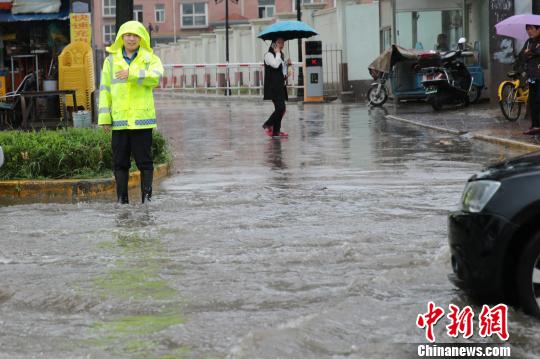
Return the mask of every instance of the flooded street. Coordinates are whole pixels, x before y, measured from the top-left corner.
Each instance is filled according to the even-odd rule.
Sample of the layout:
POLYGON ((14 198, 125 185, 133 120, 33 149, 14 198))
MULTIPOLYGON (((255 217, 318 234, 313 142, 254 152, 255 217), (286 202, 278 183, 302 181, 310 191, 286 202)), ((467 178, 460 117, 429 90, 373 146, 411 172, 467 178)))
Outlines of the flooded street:
MULTIPOLYGON (((456 209, 467 178, 488 163, 516 154, 497 146, 385 120, 383 111, 370 111, 365 106, 333 104, 289 105, 282 129, 291 137, 275 141, 265 136, 261 126, 272 110, 271 104, 258 102, 182 100, 166 97, 158 100, 160 129, 169 140, 173 155, 173 175, 156 185, 154 199, 148 207, 134 204, 119 209, 111 199, 85 203, 14 205, 0 207, 0 358, 125 358, 405 358, 417 352, 414 343, 425 343, 424 331, 416 328, 416 315, 425 312, 429 300, 442 307, 472 305, 476 315, 481 310, 446 279, 451 271, 446 226, 447 212, 456 209)), ((510 308, 508 325, 513 357, 534 358, 540 351, 538 321, 510 308)), ((437 342, 452 342, 442 322, 436 328, 437 342)), ((471 339, 454 341, 489 343, 498 342, 495 338, 483 339, 476 333, 471 339)), ((139 203, 138 191, 131 193, 132 203, 139 203)))

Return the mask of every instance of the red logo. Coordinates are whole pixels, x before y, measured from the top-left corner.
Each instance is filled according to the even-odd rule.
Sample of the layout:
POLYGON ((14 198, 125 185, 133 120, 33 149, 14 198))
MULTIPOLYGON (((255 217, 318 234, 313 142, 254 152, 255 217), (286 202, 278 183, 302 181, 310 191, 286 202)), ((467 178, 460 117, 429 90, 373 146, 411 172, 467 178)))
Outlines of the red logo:
POLYGON ((471 307, 467 305, 461 312, 456 305, 450 304, 449 306, 450 312, 447 316, 450 320, 450 324, 446 326, 448 336, 456 338, 461 332, 464 338, 468 338, 472 336, 473 332, 473 320, 474 314, 471 307))
MULTIPOLYGON (((491 308, 487 305, 483 305, 482 310, 478 318, 478 334, 482 337, 489 337, 495 334, 502 340, 509 340, 509 335, 507 325, 507 315, 508 307, 504 304, 499 304, 491 308)), ((447 316, 449 323, 446 327, 446 331, 448 336, 456 338, 461 334, 465 339, 469 338, 473 335, 474 325, 474 312, 470 306, 466 306, 462 310, 457 306, 453 304, 449 304, 449 311, 447 316)), ((416 324, 418 328, 425 329, 425 335, 427 340, 432 343, 435 342, 434 327, 437 323, 444 315, 444 309, 435 305, 431 300, 428 304, 427 312, 417 316, 416 324)))
POLYGON ((435 305, 431 300, 428 304, 428 312, 423 314, 418 315, 416 324, 420 328, 426 328, 426 339, 431 342, 435 341, 433 330, 434 325, 442 318, 444 314, 444 310, 440 307, 435 306, 435 305))
POLYGON ((509 337, 507 326, 507 313, 508 307, 504 304, 500 304, 492 308, 484 304, 479 317, 479 335, 483 337, 490 336, 497 334, 501 340, 507 340, 509 337))

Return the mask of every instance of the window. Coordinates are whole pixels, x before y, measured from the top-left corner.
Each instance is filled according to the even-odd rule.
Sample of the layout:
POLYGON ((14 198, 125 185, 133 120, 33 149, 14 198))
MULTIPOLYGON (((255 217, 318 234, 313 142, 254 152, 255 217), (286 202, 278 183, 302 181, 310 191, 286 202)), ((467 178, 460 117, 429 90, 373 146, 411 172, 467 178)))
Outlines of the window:
POLYGON ((258 11, 258 17, 261 18, 272 17, 274 16, 275 8, 275 0, 259 0, 258 11))
POLYGON ((115 39, 116 34, 115 33, 115 25, 113 24, 109 24, 111 25, 104 25, 103 28, 103 40, 105 45, 108 45, 113 43, 115 39))
POLYGON ((116 0, 103 0, 103 16, 115 16, 116 12, 116 0))
POLYGON ((207 3, 183 3, 182 6, 181 27, 207 27, 207 3))
MULTIPOLYGON (((318 2, 320 2, 321 1, 309 0, 300 0, 302 4, 312 4, 318 2)), ((293 6, 293 11, 296 11, 296 4, 297 0, 292 0, 293 6)))
POLYGON ((143 23, 143 6, 141 5, 134 5, 133 10, 133 19, 143 23))
POLYGON ((440 11, 405 11, 396 13, 396 42, 401 46, 408 48, 438 49, 442 51, 447 51, 456 48, 458 39, 463 36, 463 12, 460 10, 444 10, 440 11))
POLYGON ((165 21, 165 8, 164 4, 156 4, 155 7, 155 20, 157 23, 161 23, 165 21))
POLYGON ((385 27, 380 31, 381 35, 380 37, 381 45, 381 53, 385 50, 391 47, 392 43, 391 39, 392 37, 392 28, 390 27, 385 27))

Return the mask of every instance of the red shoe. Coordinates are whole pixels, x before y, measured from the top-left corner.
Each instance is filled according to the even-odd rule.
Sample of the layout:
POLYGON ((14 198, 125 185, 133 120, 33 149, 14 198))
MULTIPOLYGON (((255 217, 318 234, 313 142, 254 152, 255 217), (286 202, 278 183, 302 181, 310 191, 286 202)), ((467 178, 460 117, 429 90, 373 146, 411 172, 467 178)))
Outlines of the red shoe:
POLYGON ((267 127, 265 127, 264 130, 267 136, 272 137, 273 133, 273 127, 271 126, 267 127))
POLYGON ((288 137, 288 133, 284 132, 280 132, 279 135, 281 137, 288 137))
POLYGON ((536 135, 540 132, 540 128, 536 127, 532 127, 528 130, 523 132, 523 134, 528 135, 536 135))

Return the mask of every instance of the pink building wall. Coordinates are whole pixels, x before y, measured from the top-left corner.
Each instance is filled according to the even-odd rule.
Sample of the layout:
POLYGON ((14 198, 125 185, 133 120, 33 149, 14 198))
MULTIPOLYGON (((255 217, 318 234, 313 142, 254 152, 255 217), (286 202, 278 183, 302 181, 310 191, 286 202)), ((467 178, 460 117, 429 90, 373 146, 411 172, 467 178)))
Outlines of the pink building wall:
MULTIPOLYGON (((224 27, 225 5, 224 0, 220 3, 216 4, 214 0, 207 0, 207 4, 208 26, 196 28, 182 28, 181 23, 181 6, 182 2, 190 2, 186 0, 134 0, 134 5, 142 5, 143 9, 143 22, 147 29, 150 22, 152 26, 159 25, 159 30, 152 33, 152 38, 157 41, 163 41, 168 42, 173 41, 174 35, 174 30, 176 27, 176 38, 179 39, 183 37, 194 36, 206 32, 210 32, 216 27, 224 27), (164 22, 156 23, 155 18, 155 4, 163 4, 165 8, 165 17, 164 22), (176 6, 173 10, 173 2, 176 6), (176 13, 176 19, 173 18, 176 13)), ((231 24, 242 22, 246 24, 249 20, 258 18, 258 0, 238 0, 238 5, 229 0, 229 20, 231 24)), ((108 44, 104 44, 103 31, 104 25, 111 25, 114 29, 115 21, 115 16, 103 16, 103 4, 104 0, 93 0, 93 23, 94 45, 97 48, 103 48, 108 44)), ((293 11, 293 4, 296 0, 275 0, 275 13, 285 13, 293 11)), ((333 0, 315 0, 312 2, 321 3, 327 3, 326 8, 333 7, 333 0)))

